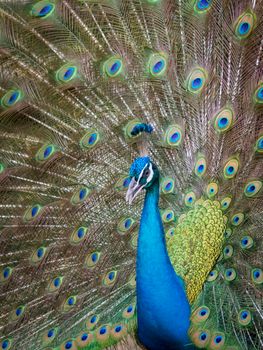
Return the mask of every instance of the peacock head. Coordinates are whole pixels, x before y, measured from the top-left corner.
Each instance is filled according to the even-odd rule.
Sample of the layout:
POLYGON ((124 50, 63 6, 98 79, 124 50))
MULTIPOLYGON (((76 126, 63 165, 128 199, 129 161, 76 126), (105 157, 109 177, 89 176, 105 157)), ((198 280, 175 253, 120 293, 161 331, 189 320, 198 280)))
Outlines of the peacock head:
POLYGON ((159 177, 159 172, 157 166, 151 161, 149 157, 139 157, 135 159, 130 168, 130 176, 131 180, 129 186, 126 196, 126 200, 130 205, 135 197, 140 193, 142 189, 150 189, 151 187, 159 177))

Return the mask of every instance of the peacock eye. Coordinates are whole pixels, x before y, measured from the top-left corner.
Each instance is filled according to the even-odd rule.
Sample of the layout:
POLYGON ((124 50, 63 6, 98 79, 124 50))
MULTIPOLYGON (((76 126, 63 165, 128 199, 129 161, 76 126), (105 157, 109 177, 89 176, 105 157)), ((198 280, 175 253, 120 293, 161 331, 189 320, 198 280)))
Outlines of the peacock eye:
POLYGON ((147 177, 150 175, 150 172, 148 168, 144 173, 144 176, 147 177))

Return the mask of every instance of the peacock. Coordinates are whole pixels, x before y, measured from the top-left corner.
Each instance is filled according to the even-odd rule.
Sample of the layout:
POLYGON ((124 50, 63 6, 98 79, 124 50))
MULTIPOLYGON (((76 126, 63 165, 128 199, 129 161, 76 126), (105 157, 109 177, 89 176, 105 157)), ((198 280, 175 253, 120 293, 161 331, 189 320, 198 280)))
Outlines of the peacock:
POLYGON ((263 0, 0 0, 0 297, 0 350, 100 350, 104 349, 133 350, 145 349, 154 350, 263 350, 263 22, 263 0))

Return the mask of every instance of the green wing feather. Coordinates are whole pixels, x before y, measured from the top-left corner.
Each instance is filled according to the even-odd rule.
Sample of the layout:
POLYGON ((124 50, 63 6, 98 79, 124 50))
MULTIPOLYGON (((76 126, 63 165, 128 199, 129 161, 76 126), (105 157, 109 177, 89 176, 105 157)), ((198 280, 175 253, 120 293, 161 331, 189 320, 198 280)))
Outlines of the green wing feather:
POLYGON ((1 249, 0 286, 1 294, 0 343, 3 349, 100 349, 111 346, 121 349, 139 349, 134 334, 136 327, 135 260, 142 196, 131 209, 125 202, 129 164, 138 154, 136 144, 141 142, 140 136, 133 137, 130 132, 138 120, 153 125, 155 133, 149 140, 149 152, 162 174, 160 205, 171 259, 176 269, 185 279, 193 310, 190 333, 193 342, 198 348, 259 350, 263 347, 262 262, 262 152, 263 146, 262 91, 262 42, 263 20, 262 1, 199 1, 107 0, 2 1, 0 5, 1 39, 0 60, 0 119, 1 249), (194 281, 199 281, 201 285, 193 292, 194 281))

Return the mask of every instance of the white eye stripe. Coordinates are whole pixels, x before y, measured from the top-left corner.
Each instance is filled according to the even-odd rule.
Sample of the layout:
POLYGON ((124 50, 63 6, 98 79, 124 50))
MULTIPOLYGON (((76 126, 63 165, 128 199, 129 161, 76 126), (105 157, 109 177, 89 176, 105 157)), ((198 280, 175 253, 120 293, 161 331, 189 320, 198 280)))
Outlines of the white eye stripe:
POLYGON ((149 183, 152 179, 154 174, 152 166, 152 164, 151 162, 149 167, 150 173, 147 179, 147 183, 149 183))
POLYGON ((137 181, 138 185, 140 181, 140 180, 143 175, 144 171, 148 164, 146 164, 142 170, 137 181))
MULTIPOLYGON (((133 182, 132 186, 131 183, 129 187, 133 189, 131 190, 134 191, 140 186, 140 180, 146 167, 147 167, 147 163, 142 170, 136 183, 135 179, 132 180, 133 182)), ((128 192, 129 192, 128 190, 127 194, 128 196, 128 192)))
POLYGON ((148 164, 146 164, 140 173, 138 180, 136 181, 134 177, 133 176, 129 185, 128 190, 126 194, 126 201, 130 204, 131 204, 133 200, 142 190, 153 178, 154 174, 152 163, 149 163, 149 168, 147 170, 147 174, 149 170, 149 174, 147 177, 146 182, 142 185, 140 185, 140 181, 143 176, 145 170, 148 165, 148 164))

